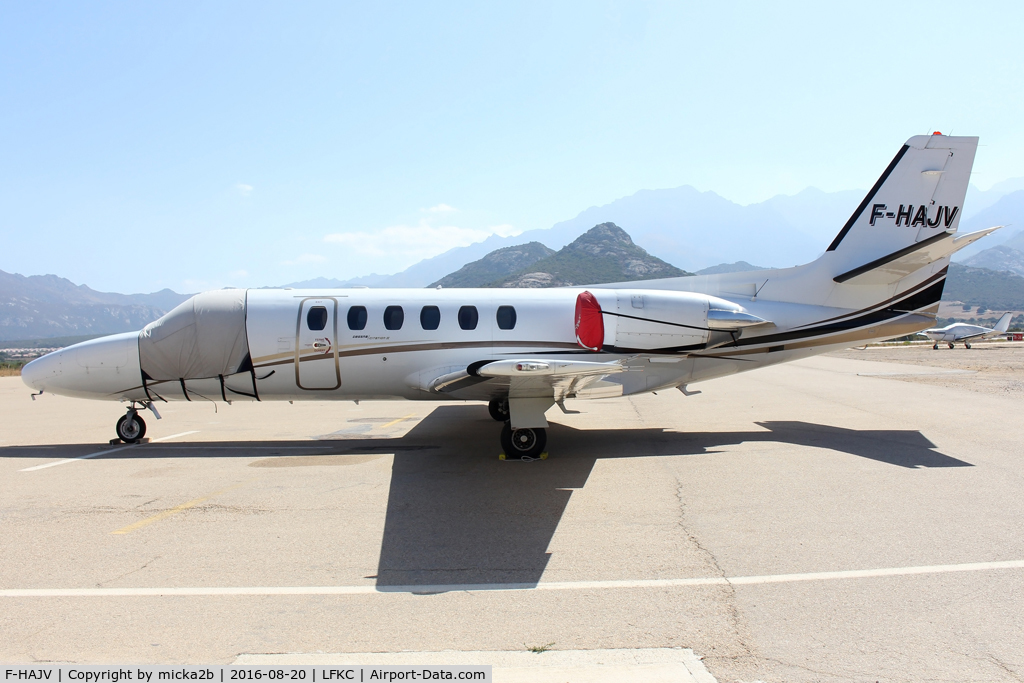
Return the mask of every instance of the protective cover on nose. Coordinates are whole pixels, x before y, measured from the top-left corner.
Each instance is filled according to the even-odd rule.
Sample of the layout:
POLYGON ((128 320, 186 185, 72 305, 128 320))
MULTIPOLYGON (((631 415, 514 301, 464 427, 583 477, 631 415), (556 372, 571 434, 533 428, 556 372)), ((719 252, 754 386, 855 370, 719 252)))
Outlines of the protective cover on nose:
POLYGON ((215 291, 198 294, 145 327, 139 335, 139 351, 142 370, 149 379, 156 381, 209 378, 236 373, 247 360, 249 352, 245 329, 246 303, 246 290, 233 289, 215 291))

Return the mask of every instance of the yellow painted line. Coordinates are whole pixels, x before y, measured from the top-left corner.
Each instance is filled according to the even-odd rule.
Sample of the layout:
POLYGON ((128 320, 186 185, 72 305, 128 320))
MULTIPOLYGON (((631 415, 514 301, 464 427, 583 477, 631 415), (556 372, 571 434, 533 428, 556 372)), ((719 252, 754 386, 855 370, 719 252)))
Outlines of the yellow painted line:
POLYGON ((123 535, 139 529, 183 511, 196 506, 219 495, 238 488, 255 480, 255 477, 214 492, 202 497, 191 500, 174 507, 111 532, 112 535, 123 535))
POLYGON ((415 412, 414 414, 410 414, 387 423, 379 426, 378 428, 383 429, 390 427, 401 422, 409 419, 415 416, 415 412))

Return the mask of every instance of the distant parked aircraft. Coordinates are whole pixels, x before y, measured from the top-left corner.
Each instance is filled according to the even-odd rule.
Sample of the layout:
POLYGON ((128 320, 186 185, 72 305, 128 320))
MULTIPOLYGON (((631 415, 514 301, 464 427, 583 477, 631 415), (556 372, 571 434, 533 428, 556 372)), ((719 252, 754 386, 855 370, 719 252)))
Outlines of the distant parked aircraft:
POLYGON ((963 323, 954 323, 942 328, 931 328, 920 332, 934 341, 933 348, 937 350, 940 342, 946 342, 951 350, 956 342, 964 342, 965 348, 971 349, 970 340, 995 336, 1007 333, 1013 313, 1007 312, 999 320, 994 328, 987 328, 982 326, 963 323))
POLYGON ((911 334, 934 324, 951 254, 997 228, 956 236, 978 138, 935 135, 910 137, 819 259, 799 267, 548 289, 389 289, 223 290, 199 294, 140 331, 89 341, 37 359, 23 368, 22 378, 33 389, 80 397, 128 402, 128 412, 117 421, 117 436, 126 442, 141 439, 146 426, 138 412, 162 401, 437 399, 487 401, 493 418, 504 423, 500 438, 507 457, 539 457, 545 445, 546 411, 568 399, 608 398, 650 392, 701 381, 794 360, 853 345, 911 334))

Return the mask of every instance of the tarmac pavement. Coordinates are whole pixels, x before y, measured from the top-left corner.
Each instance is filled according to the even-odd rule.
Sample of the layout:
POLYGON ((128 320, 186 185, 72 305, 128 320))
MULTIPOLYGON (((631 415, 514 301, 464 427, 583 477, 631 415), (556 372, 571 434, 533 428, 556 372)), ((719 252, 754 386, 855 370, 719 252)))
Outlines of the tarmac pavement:
MULTIPOLYGON (((107 445, 122 406, 43 395, 33 402, 19 378, 0 378, 0 662, 228 663, 292 653, 293 659, 375 653, 506 652, 510 662, 531 647, 551 644, 552 652, 590 652, 643 680, 644 666, 676 666, 673 653, 691 650, 718 681, 1006 681, 1024 679, 1024 444, 1019 394, 970 390, 971 377, 984 381, 984 370, 958 376, 953 387, 905 380, 927 365, 846 357, 819 357, 692 386, 703 393, 688 397, 674 391, 625 399, 569 402, 578 415, 549 411, 548 460, 531 462, 499 461, 498 427, 481 404, 426 402, 301 403, 167 404, 159 422, 146 413, 151 443, 126 448, 107 445), (669 653, 664 662, 623 659, 622 651, 669 653)), ((586 681, 581 656, 565 654, 548 671, 586 681)))

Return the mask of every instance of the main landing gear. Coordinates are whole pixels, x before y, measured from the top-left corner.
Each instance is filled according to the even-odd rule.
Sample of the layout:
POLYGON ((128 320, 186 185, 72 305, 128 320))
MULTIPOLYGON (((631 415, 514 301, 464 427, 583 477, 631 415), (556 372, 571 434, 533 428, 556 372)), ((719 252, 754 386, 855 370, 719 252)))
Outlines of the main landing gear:
POLYGON ((937 342, 933 344, 933 350, 937 350, 938 348, 938 344, 937 342))
POLYGON ((493 400, 489 402, 488 409, 491 417, 496 421, 501 422, 507 422, 510 418, 510 411, 508 399, 503 399, 501 400, 493 400))
POLYGON ((508 399, 490 401, 488 405, 489 414, 496 421, 503 423, 500 441, 506 459, 535 459, 541 457, 546 443, 546 430, 542 428, 526 428, 512 429, 510 420, 511 416, 509 403, 508 399))
POLYGON ((972 348, 970 343, 965 342, 965 347, 966 349, 970 349, 972 348))
POLYGON ((160 415, 149 401, 143 402, 138 406, 136 402, 131 403, 126 414, 119 419, 116 424, 116 433, 118 438, 125 443, 137 443, 141 441, 146 433, 146 423, 138 413, 140 408, 152 410, 157 419, 160 420, 160 415))
POLYGON ((527 428, 513 429, 510 422, 505 422, 502 429, 500 440, 507 459, 535 459, 540 457, 546 444, 546 430, 542 428, 527 428))
POLYGON ((950 342, 948 344, 948 348, 950 349, 954 349, 955 347, 954 343, 950 342))

